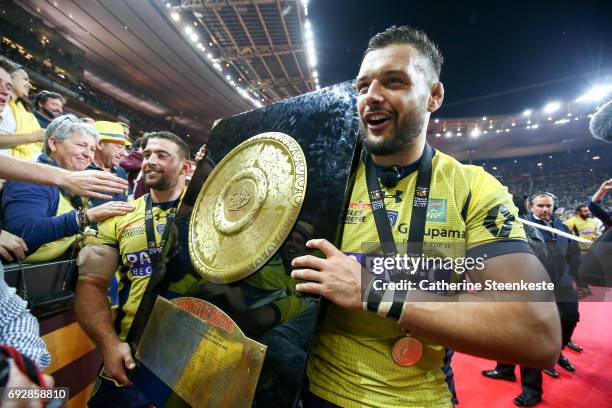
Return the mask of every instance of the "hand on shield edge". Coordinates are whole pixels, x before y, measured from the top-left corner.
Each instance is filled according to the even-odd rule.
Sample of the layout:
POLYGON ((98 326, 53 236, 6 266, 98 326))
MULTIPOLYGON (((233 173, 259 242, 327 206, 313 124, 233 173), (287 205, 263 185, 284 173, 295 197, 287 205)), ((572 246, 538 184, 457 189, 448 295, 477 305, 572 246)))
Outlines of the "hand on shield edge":
POLYGON ((326 259, 308 255, 295 258, 292 262, 292 266, 298 269, 293 270, 291 276, 296 279, 304 280, 309 282, 297 284, 296 289, 300 292, 323 296, 342 308, 356 310, 362 310, 361 288, 362 270, 361 265, 354 259, 346 255, 325 239, 314 239, 307 242, 306 246, 311 249, 319 250, 325 255, 326 259))

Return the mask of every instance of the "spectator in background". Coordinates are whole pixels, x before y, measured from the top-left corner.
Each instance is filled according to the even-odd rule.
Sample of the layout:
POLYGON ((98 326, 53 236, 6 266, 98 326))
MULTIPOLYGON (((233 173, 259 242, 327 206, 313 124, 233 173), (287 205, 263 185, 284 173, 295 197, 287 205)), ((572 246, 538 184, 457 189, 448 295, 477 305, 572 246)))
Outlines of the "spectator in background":
POLYGON ((607 211, 602 207, 602 203, 603 199, 607 193, 612 190, 612 179, 608 179, 602 183, 598 190, 593 195, 589 203, 588 208, 593 215, 594 216, 601 220, 604 225, 606 230, 610 229, 612 226, 612 214, 607 211))
MULTIPOLYGON (((93 161, 87 168, 91 170, 99 170, 109 172, 127 181, 127 174, 125 170, 119 166, 120 161, 126 154, 126 148, 128 142, 123 133, 122 127, 119 123, 106 121, 97 121, 94 128, 98 131, 99 137, 93 161)), ((115 201, 127 201, 127 190, 120 193, 114 194, 112 200, 115 201)), ((90 199, 90 207, 96 207, 110 200, 90 199)))
MULTIPOLYGON (((0 349, 0 368, 7 362, 9 370, 5 378, 7 387, 34 387, 40 385, 40 379, 33 378, 32 366, 43 370, 50 364, 50 356, 43 341, 39 335, 38 320, 27 311, 27 302, 16 295, 14 288, 10 288, 5 282, 2 265, 0 262, 0 349), (13 357, 17 356, 29 366, 30 370, 25 370, 10 360, 3 359, 2 355, 13 357)), ((103 196, 102 193, 120 191, 123 186, 122 181, 112 176, 95 172, 70 172, 63 169, 23 161, 3 156, 0 160, 0 177, 27 182, 54 185, 67 190, 73 194, 81 194, 89 196, 103 196)), ((5 231, 0 231, 0 257, 7 261, 24 258, 27 247, 22 239, 5 231)), ((43 377, 46 386, 50 387, 54 384, 50 376, 43 377)), ((0 74, 0 98, 2 95, 2 78, 0 74)))
MULTIPOLYGON (((571 233, 582 238, 593 241, 599 236, 597 226, 591 215, 589 209, 584 205, 579 205, 575 210, 575 214, 565 222, 571 233)), ((581 280, 579 276, 575 276, 579 298, 583 299, 592 292, 587 283, 581 280)), ((588 243, 578 243, 582 258, 584 256, 590 247, 588 243)))
POLYGON ((64 97, 58 93, 44 90, 35 95, 34 102, 35 109, 34 114, 41 128, 46 128, 53 119, 63 114, 63 107, 65 103, 64 97))
POLYGON ((129 187, 128 195, 134 195, 135 183, 140 173, 143 160, 142 150, 146 147, 147 137, 146 135, 140 138, 139 138, 132 144, 132 148, 127 156, 122 158, 119 164, 122 168, 126 170, 129 187))
POLYGON ((599 239, 592 245, 590 249, 584 257, 579 272, 579 276, 585 281, 595 286, 612 287, 612 214, 601 207, 600 205, 607 192, 612 190, 612 178, 603 182, 592 198, 589 204, 589 208, 594 216, 598 217, 604 225, 605 231, 599 239))
MULTIPOLYGON (((579 320, 578 295, 572 284, 572 277, 577 276, 580 265, 580 250, 576 242, 551 232, 542 229, 541 233, 547 246, 548 254, 544 265, 555 287, 555 297, 561 320, 562 336, 562 349, 571 341, 571 337, 579 320)), ((556 203, 556 197, 549 192, 537 193, 530 197, 530 207, 531 213, 525 218, 530 221, 569 233, 569 229, 554 214, 553 210, 556 203)), ((568 371, 574 372, 575 368, 564 355, 560 354, 558 364, 568 371)), ((554 378, 558 379, 559 375, 554 368, 543 371, 554 378)), ((537 395, 531 395, 537 400, 537 395)))
POLYGON ((8 106, 12 98, 13 81, 11 73, 17 71, 17 68, 12 64, 4 59, 0 58, 0 154, 7 155, 13 154, 11 148, 26 144, 34 143, 42 140, 43 133, 41 129, 28 133, 16 134, 16 122, 12 110, 8 106))
POLYGON ((117 122, 122 126, 123 130, 125 136, 128 141, 130 140, 129 135, 130 137, 130 121, 125 116, 119 115, 117 118, 117 122))
POLYGON ((13 85, 11 90, 12 98, 9 105, 15 125, 14 131, 9 133, 13 133, 19 135, 35 135, 36 141, 30 143, 20 144, 11 148, 11 155, 29 161, 35 161, 42 150, 42 133, 41 128, 36 118, 32 112, 32 105, 28 98, 29 92, 32 87, 27 72, 20 66, 15 66, 15 70, 10 72, 13 85))
MULTIPOLYGON (((90 223, 98 222, 112 216, 125 214, 133 209, 131 205, 121 202, 112 201, 95 208, 85 209, 81 198, 70 194, 59 188, 12 181, 6 184, 2 199, 2 207, 4 211, 3 226, 6 230, 22 238, 28 247, 27 262, 42 262, 58 258, 71 248, 78 236, 90 223)), ((73 171, 82 171, 90 164, 94 156, 98 135, 94 128, 83 123, 73 115, 64 115, 53 120, 45 132, 45 152, 39 156, 39 162, 73 171)))
MULTIPOLYGON (((587 206, 583 205, 579 205, 575 210, 575 214, 567 220, 566 225, 574 235, 593 241, 597 238, 598 234, 595 223, 587 206)), ((586 251, 591 245, 580 243, 579 244, 583 256, 586 251)))

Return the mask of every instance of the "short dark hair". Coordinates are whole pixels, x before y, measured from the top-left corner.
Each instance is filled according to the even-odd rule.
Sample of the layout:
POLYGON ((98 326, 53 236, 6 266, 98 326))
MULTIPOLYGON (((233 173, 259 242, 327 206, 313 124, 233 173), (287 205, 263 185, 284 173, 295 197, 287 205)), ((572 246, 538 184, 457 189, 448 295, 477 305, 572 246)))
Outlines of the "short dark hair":
POLYGON ((167 131, 159 131, 157 132, 149 132, 145 134, 145 144, 142 149, 144 149, 148 143, 153 139, 157 138, 171 141, 177 145, 179 153, 181 159, 188 160, 190 159, 190 153, 189 148, 186 142, 177 135, 171 132, 167 131))
POLYGON ((416 49, 430 62, 435 81, 439 79, 444 59, 441 52, 436 44, 429 38, 425 32, 408 26, 392 26, 385 30, 375 35, 371 38, 365 51, 364 56, 370 52, 394 44, 408 44, 416 49))
POLYGON ((579 213, 583 208, 587 208, 587 206, 583 205, 579 205, 577 208, 576 206, 575 213, 579 213))
POLYGON ((61 94, 54 92, 46 90, 43 90, 35 95, 34 101, 34 105, 37 110, 40 103, 44 105, 48 99, 60 99, 64 105, 65 99, 61 94))
POLYGON ((17 70, 17 67, 11 62, 5 59, 0 57, 0 68, 5 70, 8 74, 12 74, 13 72, 17 70))

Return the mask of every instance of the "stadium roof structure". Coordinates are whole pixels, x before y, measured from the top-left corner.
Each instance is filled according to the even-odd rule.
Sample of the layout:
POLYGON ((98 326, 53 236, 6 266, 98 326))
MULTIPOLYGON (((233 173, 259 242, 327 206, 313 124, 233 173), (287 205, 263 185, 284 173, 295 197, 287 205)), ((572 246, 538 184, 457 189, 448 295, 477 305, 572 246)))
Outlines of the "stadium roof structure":
POLYGON ((151 116, 186 126, 197 139, 205 140, 215 120, 237 114, 271 102, 314 90, 317 79, 313 80, 313 70, 305 52, 303 38, 306 7, 297 0, 161 1, 102 0, 87 2, 72 0, 14 0, 18 5, 59 33, 85 53, 84 78, 94 87, 151 116), (172 18, 174 14, 181 14, 180 24, 172 18), (186 35, 185 25, 197 34, 186 35), (201 40, 194 43, 194 35, 201 40))
POLYGON ((534 113, 528 116, 521 113, 506 115, 471 118, 435 118, 430 121, 427 131, 427 139, 431 145, 461 161, 514 157, 573 150, 608 145, 602 141, 593 138, 589 130, 589 121, 594 111, 588 107, 579 107, 574 105, 553 114, 534 113))
POLYGON ((304 37, 304 10, 299 0, 172 0, 167 2, 171 10, 190 13, 198 25, 204 29, 207 43, 212 44, 211 48, 218 52, 218 58, 223 64, 231 66, 248 88, 264 95, 271 101, 276 101, 315 90, 316 86, 313 76, 313 67, 309 64, 304 37))

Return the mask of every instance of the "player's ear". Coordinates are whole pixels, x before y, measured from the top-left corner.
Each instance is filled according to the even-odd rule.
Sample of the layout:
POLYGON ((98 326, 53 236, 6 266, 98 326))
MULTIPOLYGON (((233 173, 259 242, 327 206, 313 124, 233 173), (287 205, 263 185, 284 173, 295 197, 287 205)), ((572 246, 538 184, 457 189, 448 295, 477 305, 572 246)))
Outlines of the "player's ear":
POLYGON ((428 112, 432 113, 439 109, 442 104, 444 97, 444 88, 442 82, 438 81, 431 86, 430 94, 428 104, 428 112))
POLYGON ((184 158, 182 168, 182 173, 186 175, 190 174, 190 173, 192 169, 192 164, 190 160, 184 158))

